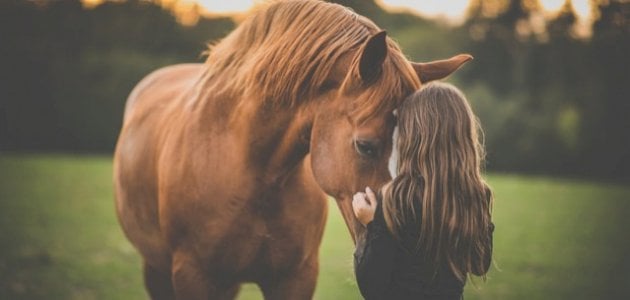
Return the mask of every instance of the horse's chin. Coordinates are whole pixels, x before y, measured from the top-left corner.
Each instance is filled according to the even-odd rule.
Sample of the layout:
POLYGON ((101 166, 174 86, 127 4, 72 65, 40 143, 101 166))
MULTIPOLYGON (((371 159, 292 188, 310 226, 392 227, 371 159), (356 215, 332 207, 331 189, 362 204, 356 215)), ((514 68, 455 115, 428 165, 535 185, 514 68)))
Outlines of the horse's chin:
POLYGON ((341 198, 335 198, 343 218, 349 231, 354 243, 357 244, 357 241, 363 239, 366 231, 365 226, 362 225, 355 216, 353 211, 352 204, 352 199, 349 197, 345 197, 341 198))

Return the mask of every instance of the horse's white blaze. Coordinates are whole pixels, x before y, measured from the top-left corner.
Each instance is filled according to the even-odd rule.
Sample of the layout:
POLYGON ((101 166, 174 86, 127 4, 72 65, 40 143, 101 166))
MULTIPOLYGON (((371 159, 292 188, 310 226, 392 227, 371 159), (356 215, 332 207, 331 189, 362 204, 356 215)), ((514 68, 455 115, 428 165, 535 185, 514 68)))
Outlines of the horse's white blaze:
POLYGON ((388 165, 388 169, 392 178, 396 177, 397 175, 397 165, 399 156, 398 151, 396 146, 397 146, 398 129, 396 126, 395 128, 392 135, 392 149, 391 154, 389 158, 388 165))

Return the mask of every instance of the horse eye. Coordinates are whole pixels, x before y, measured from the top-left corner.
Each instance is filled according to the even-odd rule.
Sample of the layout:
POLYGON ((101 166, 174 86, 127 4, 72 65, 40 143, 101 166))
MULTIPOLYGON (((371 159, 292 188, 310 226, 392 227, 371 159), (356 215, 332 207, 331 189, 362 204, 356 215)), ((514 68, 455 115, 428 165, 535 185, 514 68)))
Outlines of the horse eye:
POLYGON ((378 149, 375 143, 371 141, 359 140, 355 140, 355 148, 358 153, 363 156, 369 157, 370 158, 374 158, 378 156, 378 149))

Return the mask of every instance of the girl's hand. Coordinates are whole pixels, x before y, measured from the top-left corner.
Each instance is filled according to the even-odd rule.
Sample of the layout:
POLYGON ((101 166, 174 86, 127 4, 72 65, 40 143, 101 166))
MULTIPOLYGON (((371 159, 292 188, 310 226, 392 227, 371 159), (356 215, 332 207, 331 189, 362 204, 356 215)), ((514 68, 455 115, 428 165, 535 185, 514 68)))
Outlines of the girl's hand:
POLYGON ((354 213, 359 222, 365 226, 373 220, 374 216, 377 206, 377 202, 376 197, 372 190, 368 187, 366 187, 366 193, 359 192, 354 195, 352 204, 354 213))

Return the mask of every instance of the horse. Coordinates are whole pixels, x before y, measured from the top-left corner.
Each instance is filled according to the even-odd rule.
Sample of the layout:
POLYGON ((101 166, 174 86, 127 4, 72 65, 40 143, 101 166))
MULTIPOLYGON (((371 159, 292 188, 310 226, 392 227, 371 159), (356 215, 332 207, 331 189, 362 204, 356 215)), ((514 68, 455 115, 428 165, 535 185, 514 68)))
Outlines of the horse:
POLYGON ((151 299, 232 299, 237 295, 241 282, 252 282, 258 285, 266 299, 309 299, 313 296, 318 272, 318 254, 328 210, 327 194, 335 199, 353 240, 361 236, 364 229, 353 216, 350 201, 353 194, 367 186, 378 188, 391 178, 387 166, 391 151, 396 107, 424 82, 446 77, 472 57, 462 54, 448 59, 416 64, 407 60, 395 42, 370 20, 340 5, 314 0, 289 0, 269 3, 256 8, 225 38, 211 46, 205 63, 167 66, 148 75, 139 82, 128 97, 114 157, 115 210, 124 234, 142 256, 145 286, 151 299))

